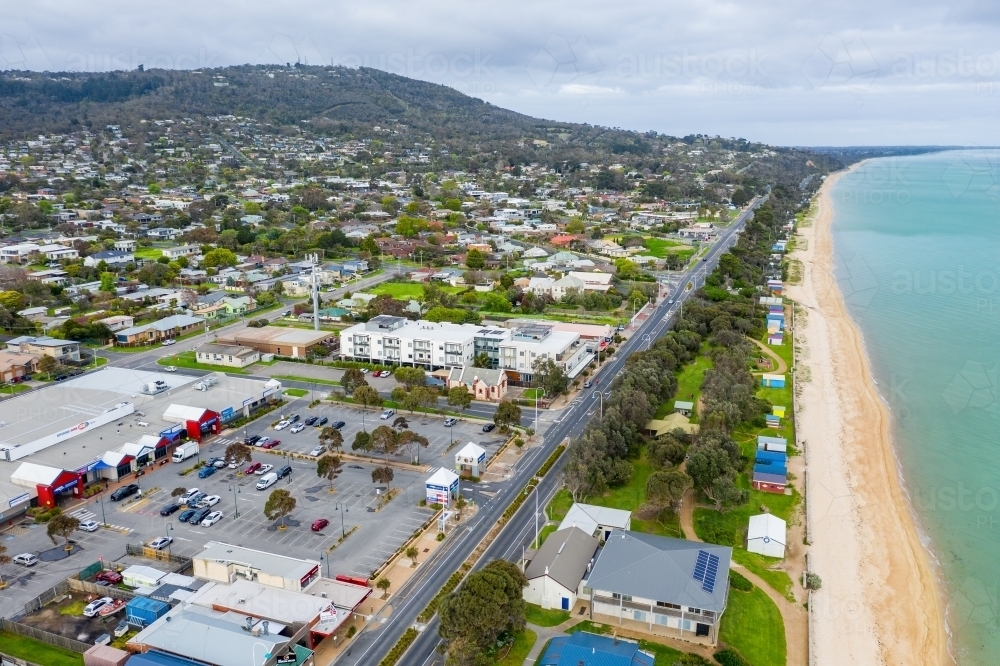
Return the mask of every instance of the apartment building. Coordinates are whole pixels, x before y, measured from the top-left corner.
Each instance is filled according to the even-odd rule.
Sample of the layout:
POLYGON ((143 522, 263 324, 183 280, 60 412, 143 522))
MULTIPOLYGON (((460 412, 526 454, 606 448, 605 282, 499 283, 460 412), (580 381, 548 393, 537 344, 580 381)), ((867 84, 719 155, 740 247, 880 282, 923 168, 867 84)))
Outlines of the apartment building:
POLYGON ((470 324, 455 324, 443 322, 411 321, 401 317, 382 315, 346 329, 340 333, 342 356, 349 360, 423 366, 429 369, 461 367, 471 365, 477 356, 484 355, 490 368, 504 370, 513 381, 530 381, 534 364, 539 359, 551 358, 573 377, 593 358, 590 348, 576 332, 558 331, 552 326, 542 323, 534 323, 510 329, 491 328, 470 324))

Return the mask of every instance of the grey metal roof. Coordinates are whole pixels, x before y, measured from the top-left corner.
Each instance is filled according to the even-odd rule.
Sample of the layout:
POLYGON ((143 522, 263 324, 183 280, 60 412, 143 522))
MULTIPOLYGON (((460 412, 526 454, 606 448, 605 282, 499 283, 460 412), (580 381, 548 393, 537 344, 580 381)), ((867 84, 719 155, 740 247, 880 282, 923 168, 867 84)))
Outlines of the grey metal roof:
POLYGON ((615 530, 599 553, 588 580, 588 588, 719 612, 724 610, 727 596, 728 578, 732 549, 724 546, 664 537, 631 531, 615 530), (703 590, 701 582, 694 579, 693 574, 699 550, 718 556, 719 564, 715 587, 712 594, 703 590))
POLYGON ((547 575, 569 590, 576 590, 586 571, 587 567, 599 545, 599 540, 575 527, 572 527, 552 533, 548 536, 527 568, 525 574, 528 581, 547 575))

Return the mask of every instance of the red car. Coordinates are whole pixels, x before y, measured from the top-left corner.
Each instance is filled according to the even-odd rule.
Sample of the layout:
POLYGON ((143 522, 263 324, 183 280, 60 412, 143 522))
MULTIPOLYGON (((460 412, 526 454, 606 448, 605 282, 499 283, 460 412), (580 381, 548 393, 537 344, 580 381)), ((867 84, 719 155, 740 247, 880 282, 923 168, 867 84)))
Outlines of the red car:
POLYGON ((122 582, 123 578, 122 574, 109 570, 102 571, 96 576, 96 580, 106 582, 112 584, 117 584, 122 582))
POLYGON ((271 449, 276 447, 281 444, 281 440, 271 440, 263 444, 261 448, 266 449, 271 449))
POLYGON ((244 474, 248 475, 252 474, 262 467, 262 463, 258 462, 253 462, 244 470, 244 474))
POLYGON ((312 531, 316 532, 320 531, 329 525, 329 519, 321 518, 314 521, 311 527, 312 531))

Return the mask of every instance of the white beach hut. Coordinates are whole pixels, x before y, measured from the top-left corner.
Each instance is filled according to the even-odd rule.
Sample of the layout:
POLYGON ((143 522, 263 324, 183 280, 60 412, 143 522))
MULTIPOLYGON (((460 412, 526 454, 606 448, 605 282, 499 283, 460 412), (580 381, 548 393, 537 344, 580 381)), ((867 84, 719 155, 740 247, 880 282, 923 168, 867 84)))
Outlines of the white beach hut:
POLYGON ((786 544, 786 524, 784 520, 770 514, 762 514, 750 517, 747 539, 747 551, 773 557, 783 558, 786 544))

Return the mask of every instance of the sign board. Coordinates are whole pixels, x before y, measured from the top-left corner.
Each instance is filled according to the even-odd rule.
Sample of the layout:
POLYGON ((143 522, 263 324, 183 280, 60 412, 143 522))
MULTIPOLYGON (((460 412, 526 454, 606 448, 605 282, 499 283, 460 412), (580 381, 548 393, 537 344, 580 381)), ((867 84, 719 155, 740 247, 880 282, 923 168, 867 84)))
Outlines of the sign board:
POLYGON ((10 508, 11 508, 21 503, 26 502, 30 500, 30 493, 24 493, 9 499, 8 503, 10 508))
POLYGON ((235 413, 233 407, 227 407, 220 412, 220 418, 223 423, 230 420, 234 417, 235 413))

